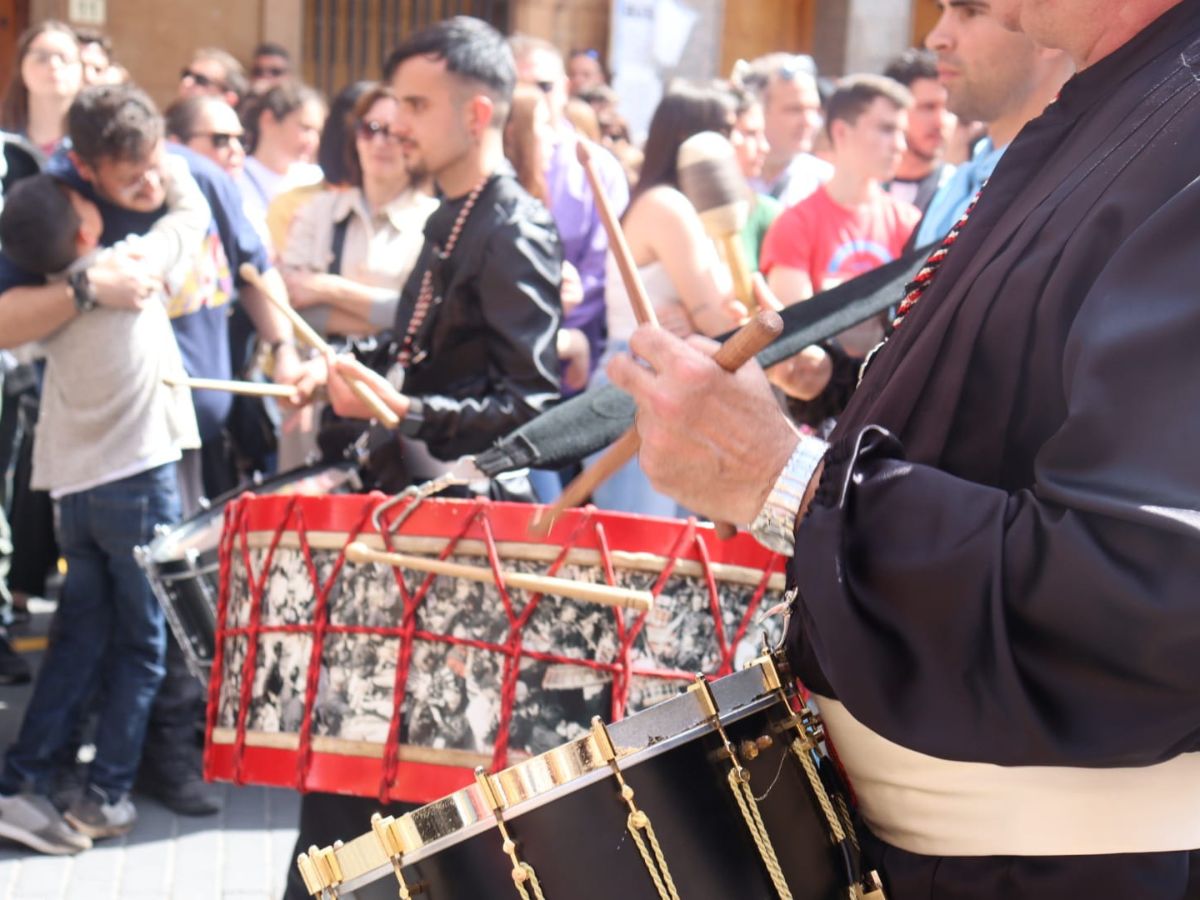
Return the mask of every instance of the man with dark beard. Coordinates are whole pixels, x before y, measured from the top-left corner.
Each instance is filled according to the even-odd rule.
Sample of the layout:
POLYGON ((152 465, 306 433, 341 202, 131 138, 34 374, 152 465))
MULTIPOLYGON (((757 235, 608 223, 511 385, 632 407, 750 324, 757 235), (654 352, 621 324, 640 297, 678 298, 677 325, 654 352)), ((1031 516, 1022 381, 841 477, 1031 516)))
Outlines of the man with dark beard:
POLYGON ((811 689, 857 796, 867 860, 882 871, 889 898, 1091 897, 1178 900, 1200 896, 1200 633, 1200 473, 1193 450, 1200 442, 1200 382, 1190 374, 1200 340, 1199 261, 1192 238, 1200 211, 1200 0, 994 0, 988 3, 950 1, 1068 53, 1078 71, 1048 108, 1017 134, 970 213, 935 254, 902 303, 900 323, 873 359, 828 444, 791 430, 754 365, 727 375, 708 358, 712 348, 644 328, 631 341, 632 357, 614 359, 609 375, 638 400, 642 465, 656 487, 713 519, 748 523, 761 541, 794 556, 787 650, 794 671, 811 689))

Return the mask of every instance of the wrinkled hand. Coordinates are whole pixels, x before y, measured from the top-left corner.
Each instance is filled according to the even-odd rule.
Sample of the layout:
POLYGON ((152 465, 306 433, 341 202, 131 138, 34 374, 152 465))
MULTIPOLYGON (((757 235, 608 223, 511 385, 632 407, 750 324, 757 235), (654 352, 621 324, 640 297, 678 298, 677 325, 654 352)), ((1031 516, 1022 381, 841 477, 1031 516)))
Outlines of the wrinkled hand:
POLYGON ((753 360, 734 373, 725 372, 710 358, 719 345, 708 339, 694 336, 685 342, 661 329, 641 327, 631 336, 630 350, 650 365, 648 369, 624 354, 616 356, 606 369, 613 383, 630 393, 638 405, 637 426, 641 441, 640 464, 654 487, 687 507, 714 520, 743 524, 753 521, 799 440, 798 434, 779 408, 763 370, 753 360))
POLYGON ((374 393, 402 420, 408 414, 409 398, 397 391, 387 379, 358 362, 352 355, 328 356, 324 360, 328 368, 327 384, 330 402, 336 413, 345 417, 369 420, 374 418, 374 412, 350 387, 349 380, 359 381, 374 393))
POLYGON ((297 271, 291 271, 283 274, 290 302, 294 309, 304 309, 331 302, 330 298, 336 294, 338 276, 325 273, 297 271))
POLYGON ((144 268, 133 259, 116 255, 109 259, 88 268, 88 279, 100 304, 109 308, 136 310, 142 309, 151 297, 164 289, 162 280, 147 273, 144 268))
POLYGON ((575 266, 569 262, 564 260, 562 264, 562 279, 560 289, 560 296, 564 315, 568 314, 577 308, 582 302, 584 298, 584 292, 580 274, 575 266))
POLYGON ((560 329, 558 336, 558 354, 563 366, 563 388, 574 392, 582 390, 589 381, 591 353, 587 339, 583 332, 577 329, 560 329))
POLYGON ((770 381, 790 396, 803 401, 809 401, 820 395, 829 384, 833 373, 833 362, 829 354, 819 346, 810 345, 794 356, 779 363, 767 370, 767 375, 770 381))

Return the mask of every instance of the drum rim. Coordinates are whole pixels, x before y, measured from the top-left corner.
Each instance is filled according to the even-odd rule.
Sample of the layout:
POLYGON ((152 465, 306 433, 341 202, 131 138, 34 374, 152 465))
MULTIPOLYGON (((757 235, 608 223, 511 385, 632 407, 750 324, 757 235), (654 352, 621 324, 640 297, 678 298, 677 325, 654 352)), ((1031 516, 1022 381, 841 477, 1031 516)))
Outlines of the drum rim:
MULTIPOLYGON (((564 781, 530 793, 506 805, 502 812, 504 822, 511 822, 560 798, 612 777, 611 769, 600 757, 590 733, 489 776, 500 794, 506 794, 505 782, 514 782, 513 772, 530 772, 552 758, 567 756, 576 760, 588 756, 595 761, 584 771, 564 781)), ((422 839, 420 846, 404 853, 403 864, 417 863, 471 838, 496 828, 496 819, 477 785, 470 785, 397 818, 397 826, 407 835, 418 835, 415 816, 427 810, 430 820, 445 822, 450 815, 474 812, 479 816, 472 821, 447 830, 444 834, 422 839)), ((341 889, 352 891, 390 875, 394 870, 373 832, 368 832, 342 845, 350 850, 348 854, 336 851, 346 875, 341 889)), ((702 721, 663 739, 618 754, 621 771, 625 772, 716 731, 712 722, 702 721)), ((730 725, 770 708, 780 702, 779 692, 771 688, 761 662, 724 678, 752 678, 758 672, 757 693, 720 714, 721 725, 730 725)), ((620 732, 635 727, 639 718, 657 712, 660 718, 667 704, 675 704, 682 711, 689 700, 699 708, 699 703, 690 693, 685 692, 609 725, 615 743, 620 746, 620 732)), ((724 679, 709 681, 714 690, 724 679)))

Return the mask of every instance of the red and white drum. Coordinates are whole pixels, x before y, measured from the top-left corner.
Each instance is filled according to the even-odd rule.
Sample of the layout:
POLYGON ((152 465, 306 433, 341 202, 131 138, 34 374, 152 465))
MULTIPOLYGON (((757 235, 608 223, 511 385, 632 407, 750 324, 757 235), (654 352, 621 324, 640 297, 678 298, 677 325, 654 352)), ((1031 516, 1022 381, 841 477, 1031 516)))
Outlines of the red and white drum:
POLYGON ((220 550, 220 594, 209 705, 206 774, 211 778, 424 803, 471 784, 476 765, 495 771, 584 735, 594 715, 612 722, 675 694, 699 672, 717 677, 729 674, 780 638, 781 620, 762 616, 782 598, 784 561, 744 534, 722 542, 708 525, 586 510, 564 513, 546 539, 530 535, 540 506, 430 498, 391 509, 377 529, 371 518, 385 500, 380 494, 320 497, 244 497, 229 506, 220 550), (642 614, 580 600, 347 559, 346 547, 352 543, 507 572, 542 573, 579 581, 648 590, 656 597, 651 611, 642 614))

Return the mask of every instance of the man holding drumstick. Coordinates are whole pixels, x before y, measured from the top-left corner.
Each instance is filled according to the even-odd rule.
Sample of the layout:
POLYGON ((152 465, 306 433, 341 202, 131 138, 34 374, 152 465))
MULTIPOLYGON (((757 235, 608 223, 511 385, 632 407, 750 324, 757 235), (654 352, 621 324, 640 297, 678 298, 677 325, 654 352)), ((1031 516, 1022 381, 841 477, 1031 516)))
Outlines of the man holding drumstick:
POLYGON ((637 400, 642 464, 654 485, 703 515, 748 524, 762 542, 794 557, 787 651, 794 671, 818 697, 825 724, 858 797, 866 861, 882 871, 889 898, 1093 897, 1173 900, 1200 897, 1200 638, 1195 605, 1200 592, 1199 381, 1192 372, 1200 334, 1195 223, 1200 216, 1200 81, 1200 0, 943 0, 944 16, 988 16, 1072 57, 1078 72, 1049 107, 1015 138, 974 206, 912 287, 889 339, 875 355, 829 443, 797 435, 780 414, 761 371, 751 364, 731 376, 710 361, 712 345, 642 328, 630 345, 646 366, 618 357, 609 374, 637 400))
MULTIPOLYGON (((445 199, 426 224, 426 240, 416 266, 402 292, 392 336, 390 383, 348 357, 328 362, 348 378, 366 379, 402 420, 390 446, 400 450, 402 473, 383 473, 386 482, 423 481, 443 472, 447 461, 485 449, 496 440, 551 406, 559 398, 559 364, 555 343, 560 321, 561 245, 550 213, 520 187, 503 155, 502 134, 515 81, 514 59, 502 35, 480 20, 459 16, 431 26, 392 52, 384 73, 400 103, 396 123, 406 161, 414 175, 432 175, 445 199)), ((379 804, 370 800, 310 794, 303 797, 297 853, 314 844, 324 846, 362 826, 379 804)), ((332 404, 340 415, 369 419, 372 411, 339 379, 312 370, 299 384, 304 389, 326 379, 332 404)), ((289 869, 288 900, 308 897, 295 865, 289 869)))

